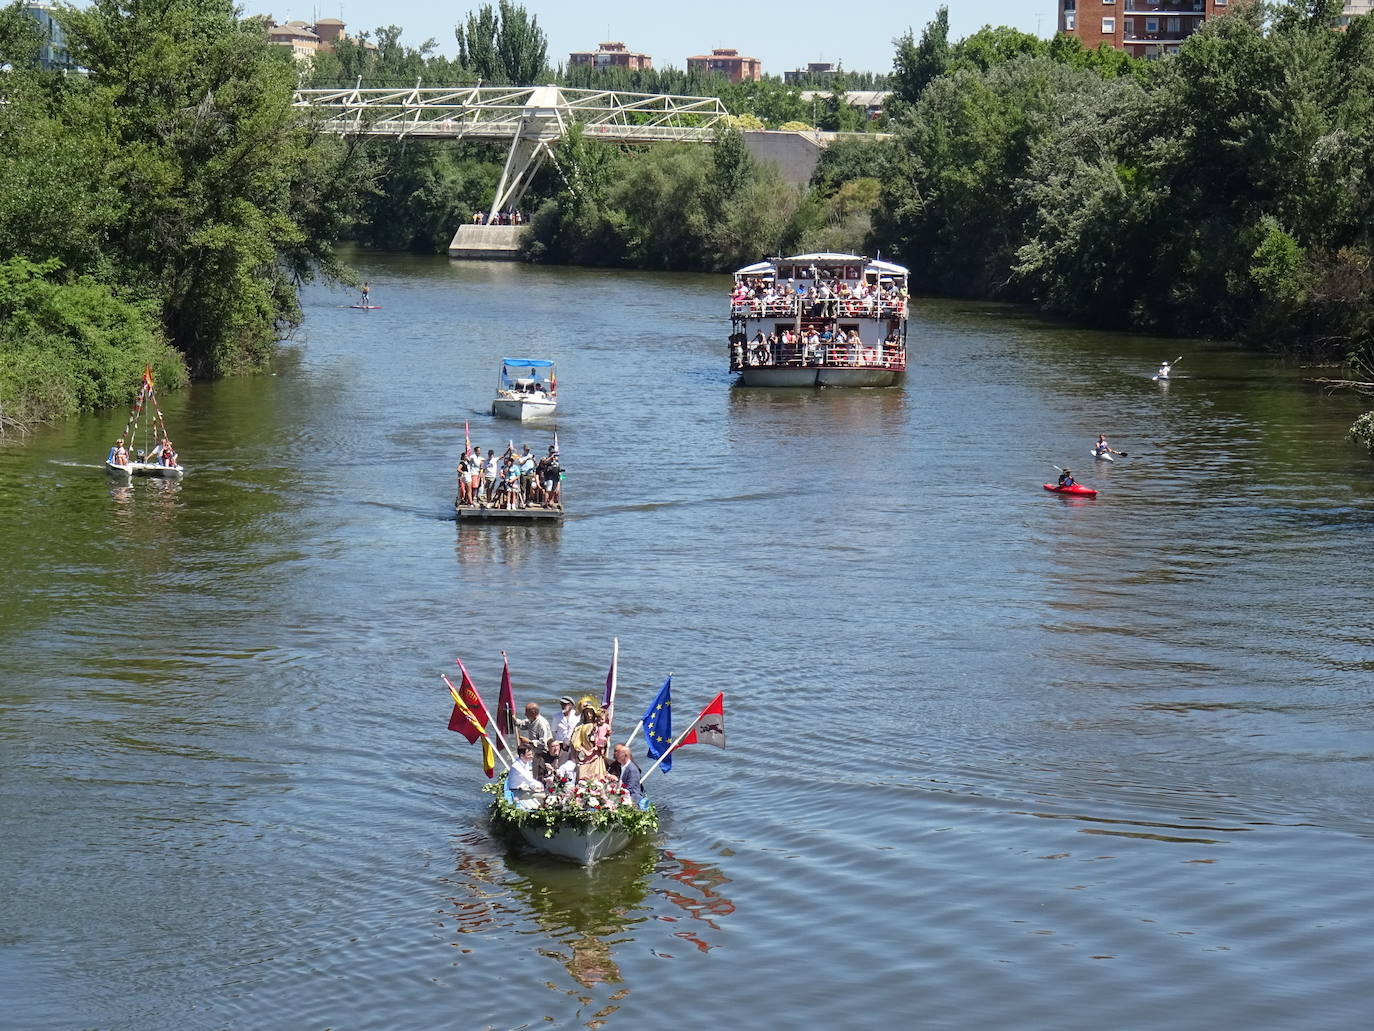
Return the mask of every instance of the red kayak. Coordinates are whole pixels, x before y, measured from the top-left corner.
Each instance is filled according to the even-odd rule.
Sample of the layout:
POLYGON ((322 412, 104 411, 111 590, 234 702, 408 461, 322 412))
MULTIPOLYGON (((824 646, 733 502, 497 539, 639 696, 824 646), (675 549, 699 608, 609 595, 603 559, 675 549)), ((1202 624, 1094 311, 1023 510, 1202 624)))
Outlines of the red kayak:
POLYGON ((1045 490, 1056 493, 1089 497, 1094 497, 1098 494, 1097 490, 1085 487, 1079 484, 1075 484, 1068 486, 1062 486, 1047 483, 1043 485, 1045 490))

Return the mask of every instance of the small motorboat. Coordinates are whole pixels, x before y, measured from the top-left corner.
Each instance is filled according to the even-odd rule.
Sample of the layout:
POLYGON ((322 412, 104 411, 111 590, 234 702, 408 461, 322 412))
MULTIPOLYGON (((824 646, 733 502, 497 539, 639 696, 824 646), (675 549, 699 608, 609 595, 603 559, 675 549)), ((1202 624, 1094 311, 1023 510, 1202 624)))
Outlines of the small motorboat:
POLYGON ((1097 490, 1085 487, 1079 484, 1075 484, 1064 486, 1046 483, 1043 486, 1046 491, 1067 495, 1072 495, 1088 497, 1094 497, 1098 494, 1097 490))
POLYGON ((521 421, 550 417, 555 413, 557 381, 553 362, 545 359, 507 358, 502 361, 496 396, 493 401, 491 411, 494 416, 521 421))
POLYGON ((106 468, 108 473, 129 478, 136 476, 142 476, 178 479, 184 475, 184 469, 180 464, 166 465, 138 460, 133 460, 121 465, 107 459, 106 468))

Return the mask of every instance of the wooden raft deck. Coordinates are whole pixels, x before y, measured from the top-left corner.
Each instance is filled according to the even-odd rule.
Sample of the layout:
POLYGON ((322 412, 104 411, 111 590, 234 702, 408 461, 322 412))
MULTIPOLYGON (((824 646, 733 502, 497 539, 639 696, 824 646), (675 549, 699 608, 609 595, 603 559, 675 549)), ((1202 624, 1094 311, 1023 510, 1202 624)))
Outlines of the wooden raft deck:
POLYGON ((561 522, 565 516, 562 506, 547 508, 539 506, 521 509, 511 509, 475 506, 463 506, 455 503, 456 518, 459 522, 480 521, 528 521, 561 522))

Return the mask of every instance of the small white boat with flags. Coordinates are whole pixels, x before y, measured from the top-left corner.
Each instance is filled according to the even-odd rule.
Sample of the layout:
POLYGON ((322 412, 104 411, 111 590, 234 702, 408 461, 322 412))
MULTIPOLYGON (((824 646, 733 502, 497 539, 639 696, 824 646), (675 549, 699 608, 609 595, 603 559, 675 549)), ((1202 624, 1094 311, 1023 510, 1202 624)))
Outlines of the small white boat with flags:
POLYGON ((745 386, 778 387, 841 386, 850 387, 885 387, 901 383, 906 371, 908 268, 889 262, 846 253, 815 252, 765 260, 735 271, 731 305, 730 368, 745 386))
POLYGON ((606 742, 614 715, 618 654, 617 642, 601 700, 586 696, 573 705, 581 720, 571 731, 568 751, 549 750, 542 769, 526 746, 535 739, 533 720, 516 722, 509 669, 504 660, 495 718, 490 715, 460 659, 461 685, 456 687, 444 676, 454 707, 447 726, 482 747, 484 771, 493 779, 499 762, 506 775, 485 787, 493 797, 490 808, 491 829, 522 844, 526 849, 587 865, 612 856, 659 827, 656 809, 643 794, 643 783, 660 767, 669 772, 676 748, 700 742, 724 747, 723 693, 717 695, 685 732, 674 739, 671 732, 671 674, 625 742, 611 749, 606 742), (647 756, 654 761, 642 775, 633 757, 632 745, 641 728, 645 733, 647 756), (520 749, 512 749, 508 737, 516 734, 520 749))
POLYGON ((551 417, 555 413, 557 384, 554 362, 545 359, 503 357, 496 393, 491 410, 494 416, 521 421, 551 417))
POLYGON ((156 397, 151 367, 146 367, 137 397, 123 433, 107 453, 105 464, 106 470, 110 475, 128 478, 140 476, 180 479, 185 471, 172 444, 156 397))

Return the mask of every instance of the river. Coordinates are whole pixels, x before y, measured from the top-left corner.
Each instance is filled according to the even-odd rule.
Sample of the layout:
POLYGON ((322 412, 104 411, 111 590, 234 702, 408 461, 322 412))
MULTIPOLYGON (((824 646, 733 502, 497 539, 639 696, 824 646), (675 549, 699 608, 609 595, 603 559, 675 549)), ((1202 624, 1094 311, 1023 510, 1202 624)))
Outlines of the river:
POLYGON ((0 611, 0 1023, 22 1029, 712 1027, 1349 1028, 1363 1022, 1374 917, 1367 903, 1374 860, 1374 582, 1370 462, 1342 436, 1362 405, 1302 386, 1303 371, 1219 346, 1064 329, 998 306, 920 300, 914 308, 909 382, 891 391, 752 390, 730 386, 725 277, 619 273, 357 254, 380 311, 349 310, 349 295, 313 286, 274 375, 195 385, 161 399, 188 477, 117 488, 97 466, 128 413, 103 411, 0 448, 0 529, 6 543, 0 611), (723 690, 729 746, 683 750, 672 772, 648 781, 664 817, 656 839, 589 872, 510 853, 487 832, 477 750, 445 729, 449 706, 441 677, 460 655, 489 700, 508 651, 518 703, 598 690, 617 635, 624 728, 672 671, 678 724, 723 690), (523 353, 557 360, 568 519, 562 527, 455 525, 454 468, 463 443, 546 447, 551 435, 487 416, 500 356, 523 353), (1045 494, 1058 464, 1102 492, 1091 502, 1045 494), (1129 457, 1093 468, 1088 446, 1100 430, 1129 457), (1168 384, 1151 381, 1157 362, 1186 355, 1168 384))

